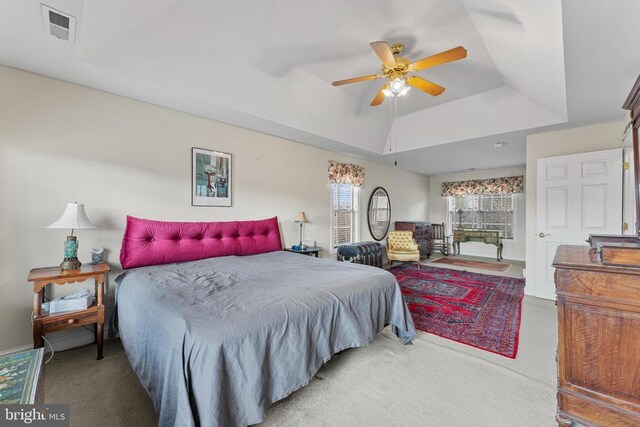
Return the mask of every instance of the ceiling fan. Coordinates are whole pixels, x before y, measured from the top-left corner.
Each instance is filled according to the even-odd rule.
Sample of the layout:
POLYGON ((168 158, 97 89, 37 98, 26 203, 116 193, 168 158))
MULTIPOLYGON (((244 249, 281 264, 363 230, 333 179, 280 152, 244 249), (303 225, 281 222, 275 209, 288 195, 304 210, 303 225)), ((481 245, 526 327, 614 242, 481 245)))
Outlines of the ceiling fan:
POLYGON ((437 96, 444 92, 445 88, 437 84, 417 76, 407 76, 408 73, 415 72, 467 57, 467 50, 461 46, 427 57, 412 63, 408 58, 398 56, 404 49, 404 44, 396 43, 390 46, 387 42, 381 41, 369 43, 383 63, 381 73, 336 81, 331 84, 337 86, 364 81, 387 78, 391 81, 384 84, 371 102, 370 106, 378 106, 383 102, 385 97, 403 96, 413 87, 423 91, 433 96, 437 96))

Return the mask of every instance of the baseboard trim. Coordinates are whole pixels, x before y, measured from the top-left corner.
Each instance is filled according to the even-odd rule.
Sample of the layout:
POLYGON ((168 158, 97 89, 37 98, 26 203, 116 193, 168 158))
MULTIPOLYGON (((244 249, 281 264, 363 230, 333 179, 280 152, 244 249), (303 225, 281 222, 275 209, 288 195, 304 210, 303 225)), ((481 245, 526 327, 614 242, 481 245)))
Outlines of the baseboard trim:
MULTIPOLYGON (((46 338, 55 351, 62 351, 94 343, 95 339, 93 332, 80 327, 46 334, 46 338)), ((0 356, 28 350, 33 348, 33 344, 26 344, 24 345, 18 346, 0 351, 0 356)), ((110 322, 106 321, 104 325, 104 339, 110 338, 109 329, 110 322)), ((45 343, 45 352, 50 352, 49 344, 45 343)), ((92 328, 92 325, 87 326, 92 328)))
MULTIPOLYGON (((496 256, 492 254, 481 253, 467 252, 469 251, 465 252, 463 250, 462 256, 471 256, 491 259, 495 260, 496 256)), ((527 261, 523 258, 516 257, 512 258, 504 258, 504 262, 511 261, 516 261, 523 262, 527 261)), ((451 251, 449 256, 453 256, 453 251, 451 251)), ((440 252, 433 252, 433 254, 440 254, 440 252)))
MULTIPOLYGON (((57 332, 55 336, 46 336, 47 340, 55 351, 62 351, 91 344, 96 340, 93 333, 83 328, 76 328, 71 330, 57 332)), ((49 346, 45 343, 45 351, 49 351, 49 346)))
POLYGON ((0 351, 0 356, 3 356, 8 354, 20 352, 32 349, 34 345, 30 344, 25 344, 27 345, 24 345, 0 351))
MULTIPOLYGON (((45 353, 50 351, 49 345, 53 346, 54 351, 63 351, 92 344, 95 340, 94 333, 83 328, 76 328, 69 330, 61 331, 49 334, 46 337, 49 344, 45 343, 45 353)), ((33 344, 26 344, 24 345, 4 350, 0 350, 0 356, 28 350, 33 348, 33 344)))

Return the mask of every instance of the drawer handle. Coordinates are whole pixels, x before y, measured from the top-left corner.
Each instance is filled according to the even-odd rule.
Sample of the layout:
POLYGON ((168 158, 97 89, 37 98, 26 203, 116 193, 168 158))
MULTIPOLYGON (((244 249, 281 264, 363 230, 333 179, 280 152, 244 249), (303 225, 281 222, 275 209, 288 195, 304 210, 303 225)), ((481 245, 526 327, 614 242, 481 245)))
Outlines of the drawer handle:
POLYGON ((69 319, 68 322, 68 324, 72 324, 76 322, 76 319, 69 319))

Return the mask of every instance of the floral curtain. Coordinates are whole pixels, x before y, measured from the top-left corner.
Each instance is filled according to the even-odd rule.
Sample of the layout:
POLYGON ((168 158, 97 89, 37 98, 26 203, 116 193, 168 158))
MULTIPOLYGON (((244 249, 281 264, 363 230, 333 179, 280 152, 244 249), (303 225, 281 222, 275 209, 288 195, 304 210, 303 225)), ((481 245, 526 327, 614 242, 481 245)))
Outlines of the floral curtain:
POLYGON ((338 161, 329 161, 328 176, 330 183, 350 184, 356 187, 364 187, 365 171, 363 167, 355 164, 336 162, 338 161))
POLYGON ((442 182, 442 196, 453 196, 458 197, 466 195, 480 195, 507 194, 522 193, 524 190, 524 176, 513 176, 509 177, 505 177, 486 179, 451 182, 442 182))

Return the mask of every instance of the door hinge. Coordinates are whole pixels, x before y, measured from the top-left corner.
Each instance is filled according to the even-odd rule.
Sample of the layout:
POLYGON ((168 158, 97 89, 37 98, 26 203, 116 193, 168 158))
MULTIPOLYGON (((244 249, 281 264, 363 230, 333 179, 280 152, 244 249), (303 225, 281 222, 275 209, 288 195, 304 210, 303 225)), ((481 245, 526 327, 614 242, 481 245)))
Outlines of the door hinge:
POLYGON ((624 231, 628 230, 628 222, 627 224, 626 222, 622 224, 622 230, 624 231))
POLYGON ((623 169, 625 170, 629 170, 630 164, 629 166, 629 162, 623 162, 623 169))

